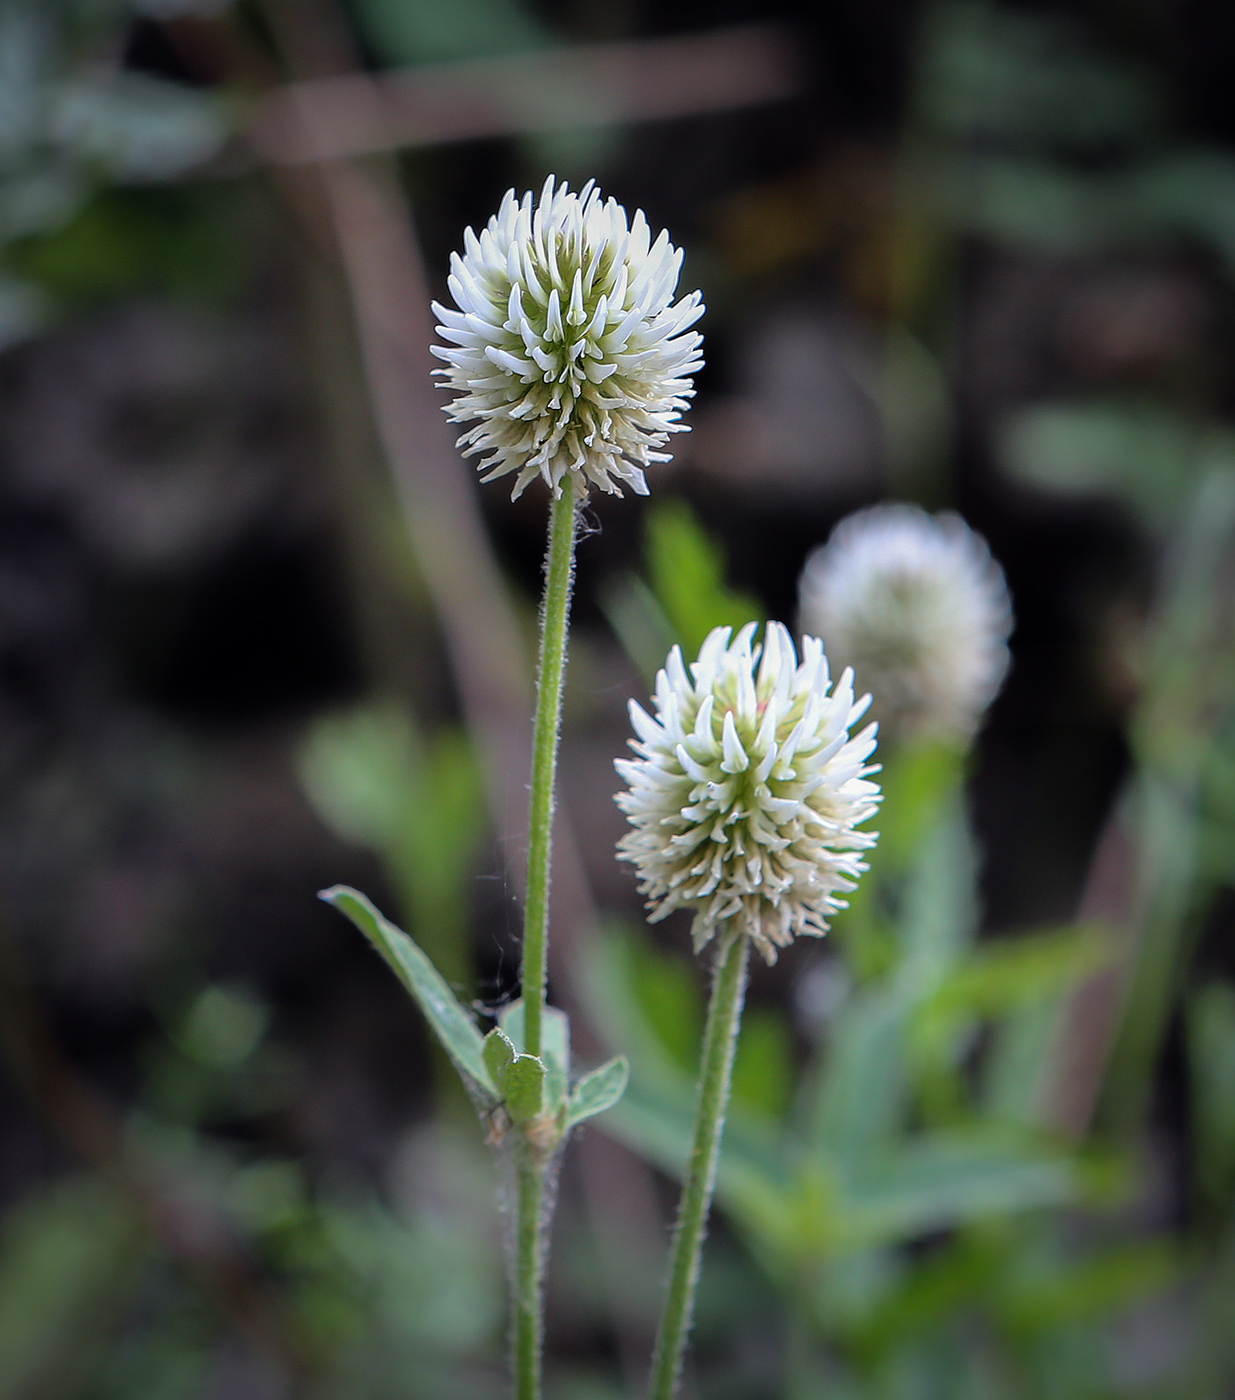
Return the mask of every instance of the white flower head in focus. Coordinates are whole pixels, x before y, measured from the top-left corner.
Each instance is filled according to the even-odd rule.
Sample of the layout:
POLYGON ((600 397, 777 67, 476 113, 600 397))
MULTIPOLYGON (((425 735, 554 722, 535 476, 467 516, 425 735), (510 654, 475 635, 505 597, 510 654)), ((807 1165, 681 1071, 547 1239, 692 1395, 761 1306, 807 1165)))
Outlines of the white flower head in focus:
POLYGON ((699 291, 674 302, 683 255, 663 232, 653 241, 643 212, 630 219, 615 198, 604 199, 592 181, 576 194, 550 176, 538 198, 509 191, 479 237, 467 228, 464 255, 452 254, 449 288, 458 310, 432 304, 447 346, 432 349, 448 366, 435 372, 458 395, 446 410, 453 422, 475 424, 458 440, 466 455, 480 455, 484 481, 515 472, 514 497, 539 475, 557 495, 568 471, 616 495, 624 482, 640 495, 648 493, 642 468, 670 457, 660 451, 671 433, 687 430, 680 418, 694 392, 691 376, 702 367, 702 337, 690 329, 704 311, 699 291))
POLYGON ((828 543, 808 557, 800 582, 800 613, 802 629, 821 636, 835 662, 852 666, 860 682, 874 697, 872 709, 888 737, 922 736, 962 742, 970 737, 1001 684, 1009 663, 1007 639, 1013 625, 1007 584, 985 541, 952 512, 932 516, 916 506, 889 503, 860 511, 839 522, 828 543))
POLYGON ((619 843, 619 859, 634 863, 654 922, 677 908, 694 909, 693 938, 697 952, 725 924, 750 935, 769 963, 797 934, 821 935, 866 866, 859 853, 875 844, 876 833, 856 829, 876 812, 880 795, 867 762, 876 743, 873 723, 851 738, 849 731, 865 712, 870 697, 856 702, 849 670, 830 689, 828 663, 818 638, 804 637, 801 665, 784 625, 768 623, 762 646, 753 644, 757 625, 751 622, 732 637, 728 626, 712 630, 688 672, 677 646, 657 678, 653 718, 632 700, 629 711, 638 738, 630 743, 638 758, 615 763, 630 788, 615 799, 634 827, 619 843))

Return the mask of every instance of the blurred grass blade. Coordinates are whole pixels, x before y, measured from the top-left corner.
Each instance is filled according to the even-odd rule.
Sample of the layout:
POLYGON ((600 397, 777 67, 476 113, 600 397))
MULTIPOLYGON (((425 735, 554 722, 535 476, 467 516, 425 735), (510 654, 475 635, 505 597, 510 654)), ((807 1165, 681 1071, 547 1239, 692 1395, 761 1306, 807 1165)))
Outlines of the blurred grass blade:
POLYGON ((571 1127, 610 1108, 620 1100, 627 1086, 629 1075, 629 1066, 625 1057, 618 1057, 581 1078, 570 1094, 567 1124, 571 1127))
POLYGON ((466 1081, 491 1099, 499 1098, 485 1059, 483 1038, 469 1014, 425 955, 408 936, 384 918, 364 895, 348 887, 336 886, 320 893, 320 897, 351 919, 389 964, 421 1009, 437 1037, 466 1081))
POLYGON ((711 629, 723 625, 740 626, 751 620, 764 620, 764 609, 755 597, 729 588, 725 581, 725 559, 722 547, 710 537, 684 500, 664 499, 649 512, 647 527, 647 562, 653 591, 688 658, 693 658, 711 629))
POLYGON ((1076 1198, 1080 1185, 1075 1167, 1065 1155, 1038 1148, 1027 1142, 1003 1141, 986 1136, 940 1133, 901 1143, 884 1162, 871 1162, 849 1184, 844 1215, 850 1231, 863 1242, 892 1242, 992 1216, 1065 1203, 1076 1198))

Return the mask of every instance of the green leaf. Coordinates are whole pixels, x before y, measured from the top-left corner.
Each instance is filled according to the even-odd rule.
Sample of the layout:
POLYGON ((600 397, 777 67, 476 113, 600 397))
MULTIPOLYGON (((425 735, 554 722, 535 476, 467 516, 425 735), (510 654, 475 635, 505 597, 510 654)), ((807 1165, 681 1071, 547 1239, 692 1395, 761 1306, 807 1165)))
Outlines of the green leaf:
POLYGON ((861 1159, 890 1140, 906 1113, 908 1089, 905 1038, 910 1005, 903 990, 877 986, 854 995, 838 1015, 832 1032, 830 1049, 808 1112, 808 1136, 817 1149, 855 1170, 861 1159))
POLYGON ((725 582, 725 560, 723 550, 705 531, 685 501, 668 499, 661 502, 649 512, 647 528, 647 560, 653 590, 687 656, 694 657, 710 630, 721 625, 740 626, 751 620, 764 620, 764 609, 755 597, 730 589, 725 582))
MULTIPOLYGON (((722 1142, 716 1185, 718 1203, 765 1249, 787 1250, 793 1235, 792 1213, 788 1199, 791 1184, 783 1165, 780 1144, 745 1115, 730 1113, 722 1142)), ((653 1087, 633 1079, 623 1099, 613 1105, 604 1122, 603 1130, 670 1175, 683 1178, 692 1146, 695 1091, 683 1075, 680 1082, 653 1087)))
POLYGON ((650 688, 668 653, 678 638, 659 601, 646 583, 632 571, 602 584, 598 599, 602 612, 629 658, 635 665, 650 688))
POLYGON ((1178 1246, 1166 1239, 1122 1246, 1052 1272, 1045 1277, 1011 1278, 1005 1285, 1000 1311, 1005 1324, 1021 1332, 1043 1331, 1090 1321, 1132 1305, 1177 1283, 1184 1263, 1178 1246))
POLYGON ((468 883, 485 820, 482 788, 477 761, 465 733, 450 726, 425 737, 408 711, 392 704, 374 704, 322 718, 310 729, 300 757, 300 776, 305 792, 320 818, 344 840, 373 849, 383 858, 403 914, 428 955, 453 984, 466 985, 472 977, 467 937, 468 883))
POLYGON ((1064 1203, 1077 1197, 1081 1185, 1075 1166, 1064 1154, 1046 1150, 1010 1135, 938 1133, 904 1141, 883 1159, 870 1161, 847 1184, 843 1215, 847 1229, 854 1241, 862 1244, 908 1240, 925 1233, 992 1216, 1064 1203))
POLYGON ((920 739, 879 754, 883 769, 879 780, 884 796, 879 816, 879 842, 871 856, 872 864, 882 870, 899 872, 911 863, 926 837, 938 822, 940 813, 959 790, 964 778, 964 751, 950 744, 920 739))
POLYGON ((336 885, 318 896, 348 916, 384 958, 420 1007, 434 1032, 467 1084, 495 1100, 499 1097, 485 1060, 483 1038, 468 1012, 457 999, 447 983, 425 955, 408 936, 384 918, 364 895, 348 887, 336 885))
POLYGON ((627 953, 630 987, 648 1024, 677 1065, 693 1077, 697 1073, 704 1022, 704 989, 695 960, 658 948, 645 936, 634 936, 627 942, 627 953))
POLYGON ((1144 402, 1083 401, 1037 404, 1011 418, 1002 443, 1002 460, 1012 473, 1041 487, 1071 493, 1106 493, 1122 495, 1153 524, 1169 520, 1192 488, 1199 472, 1207 435, 1204 429, 1171 409, 1144 402))
POLYGON ((734 1103, 747 1106, 778 1120, 785 1116, 792 1096, 794 1071, 792 1031, 784 1015, 774 1008, 748 1008, 744 1013, 733 1070, 732 1093, 734 1103))
POLYGON ((546 1068, 541 1060, 530 1055, 518 1054, 509 1065, 505 1079, 505 1102, 511 1117, 516 1123, 526 1123, 537 1117, 543 1112, 545 1105, 546 1068))
POLYGON ((970 953, 966 960, 945 976, 931 997, 917 1011, 912 1043, 921 1054, 935 1054, 948 1040, 973 1025, 979 1018, 1000 1016, 1054 999, 1109 962, 1112 955, 1111 939, 1103 925, 1087 924, 985 942, 970 953))
MULTIPOLYGON (((570 1068, 570 1029, 568 1016, 558 1008, 546 1006, 543 1011, 542 1026, 541 1060, 546 1068, 545 1097, 547 1105, 555 1111, 565 1104, 568 1095, 570 1068)), ((499 1018, 500 1027, 520 1054, 525 1050, 524 1021, 524 1004, 521 998, 502 1008, 499 1018)))
POLYGON ((973 837, 958 804, 950 804, 938 813, 919 848, 907 883, 899 931, 904 957, 898 976, 919 997, 927 996, 951 968, 956 965, 972 941, 977 921, 976 892, 977 857, 973 837))
POLYGON ((510 1066, 518 1053, 510 1040, 500 1028, 495 1027, 485 1038, 483 1044, 483 1051, 485 1063, 492 1077, 493 1082, 499 1092, 504 1094, 507 1075, 510 1066))
POLYGON ((626 1088, 629 1076, 629 1064, 623 1055, 614 1059, 583 1076, 572 1090, 569 1099, 567 1124, 571 1126, 602 1113, 620 1100, 626 1088))

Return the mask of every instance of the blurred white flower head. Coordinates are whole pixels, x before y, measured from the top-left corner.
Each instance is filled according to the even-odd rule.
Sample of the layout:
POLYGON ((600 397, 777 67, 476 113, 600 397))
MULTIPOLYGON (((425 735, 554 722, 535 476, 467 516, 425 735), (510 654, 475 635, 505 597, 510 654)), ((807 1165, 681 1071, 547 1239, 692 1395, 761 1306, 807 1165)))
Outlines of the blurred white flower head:
POLYGON ((853 667, 860 684, 873 694, 872 710, 888 738, 929 737, 955 742, 968 740, 1001 685, 1009 663, 1007 639, 1012 627, 1012 610, 1003 573, 985 542, 953 512, 932 516, 914 505, 888 504, 862 510, 839 522, 828 543, 809 556, 800 581, 800 619, 803 630, 821 636, 835 662, 853 667))
POLYGON ((691 376, 702 366, 702 337, 690 329, 704 311, 699 291, 674 302, 683 255, 662 232, 653 242, 645 216, 638 211, 629 222, 624 208, 589 182, 578 194, 548 178, 537 201, 529 191, 520 201, 511 189, 479 237, 467 228, 464 255, 452 254, 449 288, 458 310, 433 305, 446 346, 432 349, 448 366, 436 372, 457 395, 446 411, 454 423, 476 422, 458 441, 466 455, 479 455, 485 481, 516 472, 515 497, 539 474, 557 495, 568 471, 616 495, 623 483, 639 494, 648 493, 642 468, 670 457, 660 451, 671 433, 687 430, 680 418, 694 392, 691 376))
POLYGON ((711 631, 689 673, 677 646, 657 678, 653 718, 632 700, 629 711, 638 738, 630 743, 638 758, 615 762, 630 788, 615 799, 634 827, 619 843, 619 859, 634 863, 654 922, 678 908, 694 909, 693 938, 697 952, 726 924, 750 935, 769 963, 797 934, 821 935, 866 866, 859 853, 875 844, 876 833, 856 829, 876 812, 880 795, 867 762, 876 744, 873 723, 851 738, 849 731, 865 712, 870 697, 856 702, 849 670, 830 689, 828 664, 820 640, 806 636, 800 665, 788 629, 775 622, 767 626, 762 647, 753 643, 757 625, 751 622, 732 637, 728 626, 711 631))

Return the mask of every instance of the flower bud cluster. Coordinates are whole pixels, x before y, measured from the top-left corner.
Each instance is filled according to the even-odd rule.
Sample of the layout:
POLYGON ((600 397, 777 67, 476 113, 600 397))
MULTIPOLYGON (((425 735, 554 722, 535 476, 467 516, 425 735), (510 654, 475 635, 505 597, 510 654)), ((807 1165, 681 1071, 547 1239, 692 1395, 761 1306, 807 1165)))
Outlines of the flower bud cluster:
POLYGON ((932 516, 914 505, 886 504, 859 511, 839 523, 827 544, 808 557, 799 586, 801 627, 821 637, 835 663, 852 666, 860 683, 874 698, 872 710, 886 739, 923 737, 962 742, 969 738, 1000 686, 1009 664, 1007 641, 1012 625, 1011 605, 1004 577, 985 541, 952 512, 932 516))
POLYGON ((855 702, 851 672, 846 671, 831 689, 827 659, 817 638, 805 637, 800 665, 788 630, 778 623, 768 624, 762 646, 754 645, 754 622, 732 637, 728 627, 714 629, 688 671, 677 646, 657 678, 653 717, 631 701, 635 760, 617 760, 617 769, 630 786, 615 799, 634 827, 619 843, 619 857, 634 864, 654 922, 678 908, 694 909, 693 937, 697 951, 725 924, 750 935, 769 963, 798 934, 822 935, 865 866, 859 853, 875 844, 876 833, 857 829, 878 809, 879 791, 867 762, 876 744, 873 723, 852 738, 849 731, 866 710, 870 697, 855 702))
POLYGON ((453 422, 476 424, 458 439, 466 455, 481 455, 485 481, 516 472, 514 496, 540 475, 557 495, 567 473, 617 495, 623 484, 646 495, 643 467, 669 458, 661 450, 671 433, 687 430, 680 418, 694 392, 691 376, 702 366, 701 336, 690 329, 704 311, 699 292, 674 302, 683 256, 663 232, 653 241, 642 211, 628 222, 625 209, 589 182, 578 194, 548 178, 537 202, 529 192, 520 201, 511 189, 479 237, 467 228, 464 255, 452 254, 449 288, 458 310, 434 304, 439 333, 451 344, 432 349, 448 366, 436 372, 457 395, 447 411, 453 422))

